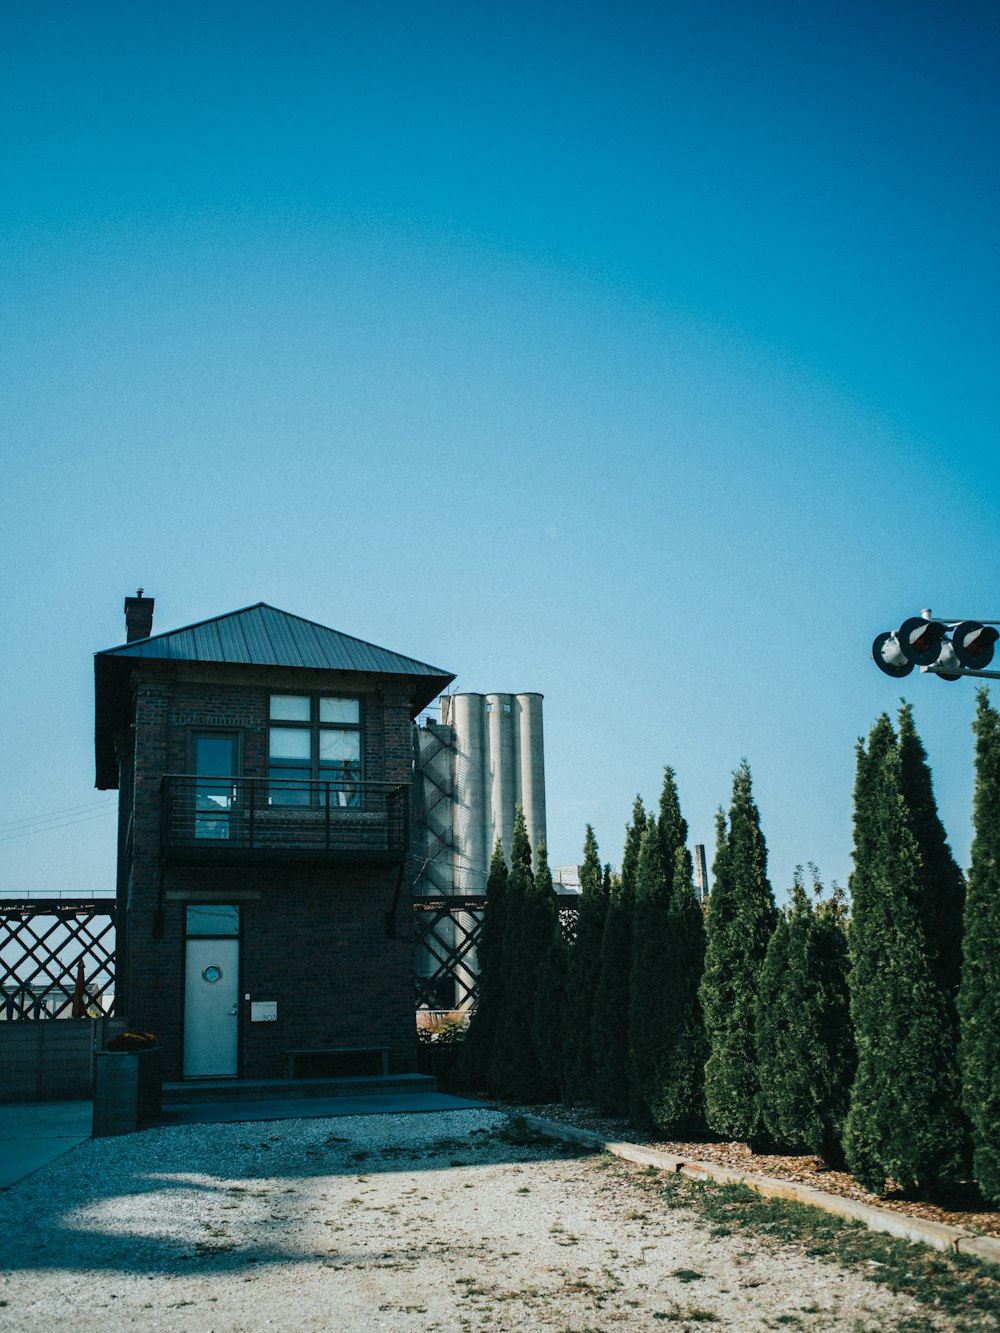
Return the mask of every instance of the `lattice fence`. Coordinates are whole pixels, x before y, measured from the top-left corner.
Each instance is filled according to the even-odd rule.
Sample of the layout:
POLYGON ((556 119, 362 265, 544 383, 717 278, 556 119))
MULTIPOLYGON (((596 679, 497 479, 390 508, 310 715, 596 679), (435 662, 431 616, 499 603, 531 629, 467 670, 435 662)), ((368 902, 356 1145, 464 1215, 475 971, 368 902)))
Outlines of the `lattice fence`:
POLYGON ((113 1011, 115 966, 115 900, 94 898, 74 900, 33 898, 22 900, 0 900, 0 1021, 107 1015, 113 1011))
MULTIPOLYGON (((466 1010, 474 1007, 478 999, 478 967, 477 948, 481 934, 485 903, 483 895, 469 896, 449 896, 415 898, 417 947, 416 1008, 443 1011, 466 1010)), ((576 933, 577 908, 557 899, 559 922, 567 942, 573 942, 576 933)))
MULTIPOLYGON (((94 1016, 114 1013, 115 969, 115 901, 107 899, 52 900, 50 899, 0 900, 0 1021, 71 1017, 82 1011, 94 1016)), ((415 898, 417 952, 416 1009, 471 1010, 478 998, 478 947, 485 905, 483 895, 415 898)), ((576 910, 560 906, 560 921, 568 940, 575 934, 576 910)))
POLYGON ((416 1009, 445 1010, 471 1009, 478 997, 478 969, 476 952, 481 931, 485 899, 481 895, 473 897, 418 898, 414 900, 417 946, 416 1009))

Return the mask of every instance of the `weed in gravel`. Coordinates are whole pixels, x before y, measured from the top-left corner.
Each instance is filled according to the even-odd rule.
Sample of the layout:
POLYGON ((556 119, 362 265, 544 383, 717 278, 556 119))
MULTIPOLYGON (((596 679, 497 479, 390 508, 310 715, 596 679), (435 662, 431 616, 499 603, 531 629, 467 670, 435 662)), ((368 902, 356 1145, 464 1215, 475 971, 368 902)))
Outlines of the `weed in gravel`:
POLYGON ((444 1137, 431 1141, 426 1147, 426 1151, 428 1155, 438 1155, 468 1146, 464 1141, 453 1137, 444 1137))
MULTIPOLYGON (((949 1320, 956 1333, 979 1333, 1000 1328, 1000 1271, 970 1257, 940 1253, 866 1228, 862 1223, 850 1221, 792 1201, 765 1198, 741 1183, 717 1184, 710 1181, 692 1181, 678 1174, 662 1178, 656 1194, 666 1208, 691 1208, 716 1228, 745 1229, 779 1246, 793 1245, 814 1258, 863 1271, 865 1278, 907 1296, 949 1320)), ((618 1169, 643 1189, 649 1172, 631 1170, 622 1164, 618 1169)), ((896 1333, 916 1333, 927 1326, 919 1320, 900 1323, 896 1333)))
POLYGON ((597 1149, 589 1145, 575 1143, 550 1137, 531 1126, 523 1115, 512 1115, 498 1128, 490 1132, 492 1137, 496 1140, 516 1147, 544 1149, 549 1156, 557 1154, 562 1157, 592 1157, 599 1153, 597 1149))
POLYGON ((494 1137, 501 1141, 516 1146, 551 1146, 552 1141, 528 1124, 527 1118, 522 1115, 512 1115, 501 1126, 494 1131, 494 1137))
POLYGON ((687 1306, 673 1305, 669 1310, 662 1312, 653 1312, 653 1318, 659 1320, 682 1323, 693 1322, 718 1322, 718 1316, 712 1311, 693 1306, 687 1306))
POLYGON ((703 1280, 704 1275, 696 1270, 684 1268, 679 1268, 672 1271, 671 1276, 682 1282, 687 1283, 695 1281, 703 1280))

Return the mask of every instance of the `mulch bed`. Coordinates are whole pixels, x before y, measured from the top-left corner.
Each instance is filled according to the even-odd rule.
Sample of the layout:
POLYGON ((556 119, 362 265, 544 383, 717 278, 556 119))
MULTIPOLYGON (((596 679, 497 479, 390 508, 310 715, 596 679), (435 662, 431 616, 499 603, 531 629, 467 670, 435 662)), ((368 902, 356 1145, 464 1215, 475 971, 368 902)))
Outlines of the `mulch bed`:
POLYGON ((510 1112, 522 1112, 594 1132, 607 1141, 623 1141, 656 1148, 681 1157, 720 1164, 756 1175, 767 1175, 812 1186, 823 1191, 881 1207, 913 1217, 954 1226, 989 1236, 1000 1237, 1000 1211, 984 1204, 972 1182, 945 1206, 907 1197, 902 1191, 889 1189, 884 1195, 874 1195, 863 1189, 849 1172, 831 1169, 821 1158, 813 1156, 793 1156, 753 1152, 746 1143, 709 1140, 693 1142, 662 1141, 642 1135, 625 1119, 601 1117, 592 1106, 566 1107, 559 1103, 515 1107, 498 1103, 498 1108, 510 1112))

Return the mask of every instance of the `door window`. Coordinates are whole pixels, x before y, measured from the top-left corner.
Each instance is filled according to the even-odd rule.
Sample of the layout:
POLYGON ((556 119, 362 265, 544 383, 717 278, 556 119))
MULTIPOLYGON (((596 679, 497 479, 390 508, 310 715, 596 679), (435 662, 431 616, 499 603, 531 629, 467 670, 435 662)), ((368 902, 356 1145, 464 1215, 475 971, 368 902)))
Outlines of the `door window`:
POLYGON ((195 837, 201 839, 228 840, 231 836, 231 823, 236 794, 233 780, 237 770, 237 735, 222 733, 196 733, 192 739, 195 778, 194 803, 195 837))

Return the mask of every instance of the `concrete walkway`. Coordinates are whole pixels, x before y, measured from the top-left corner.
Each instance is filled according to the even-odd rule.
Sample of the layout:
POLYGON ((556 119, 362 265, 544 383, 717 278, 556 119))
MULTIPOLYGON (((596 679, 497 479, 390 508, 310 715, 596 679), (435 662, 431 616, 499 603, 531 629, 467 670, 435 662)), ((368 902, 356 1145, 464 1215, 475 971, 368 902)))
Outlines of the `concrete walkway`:
POLYGON ((235 1123, 289 1119, 306 1119, 362 1115, 464 1111, 485 1107, 484 1103, 435 1092, 431 1093, 404 1093, 356 1096, 291 1098, 285 1097, 253 1101, 221 1100, 181 1103, 165 1106, 157 1123, 161 1125, 235 1123))
MULTIPOLYGON (((480 1108, 483 1104, 435 1092, 328 1098, 278 1098, 256 1101, 231 1101, 191 1102, 164 1107, 158 1126, 209 1124, 387 1114, 465 1111, 480 1108)), ((0 1106, 0 1190, 5 1189, 91 1137, 92 1121, 92 1101, 36 1102, 0 1106)))
POLYGON ((39 1102, 0 1105, 0 1189, 5 1189, 91 1137, 92 1119, 92 1101, 39 1102))

